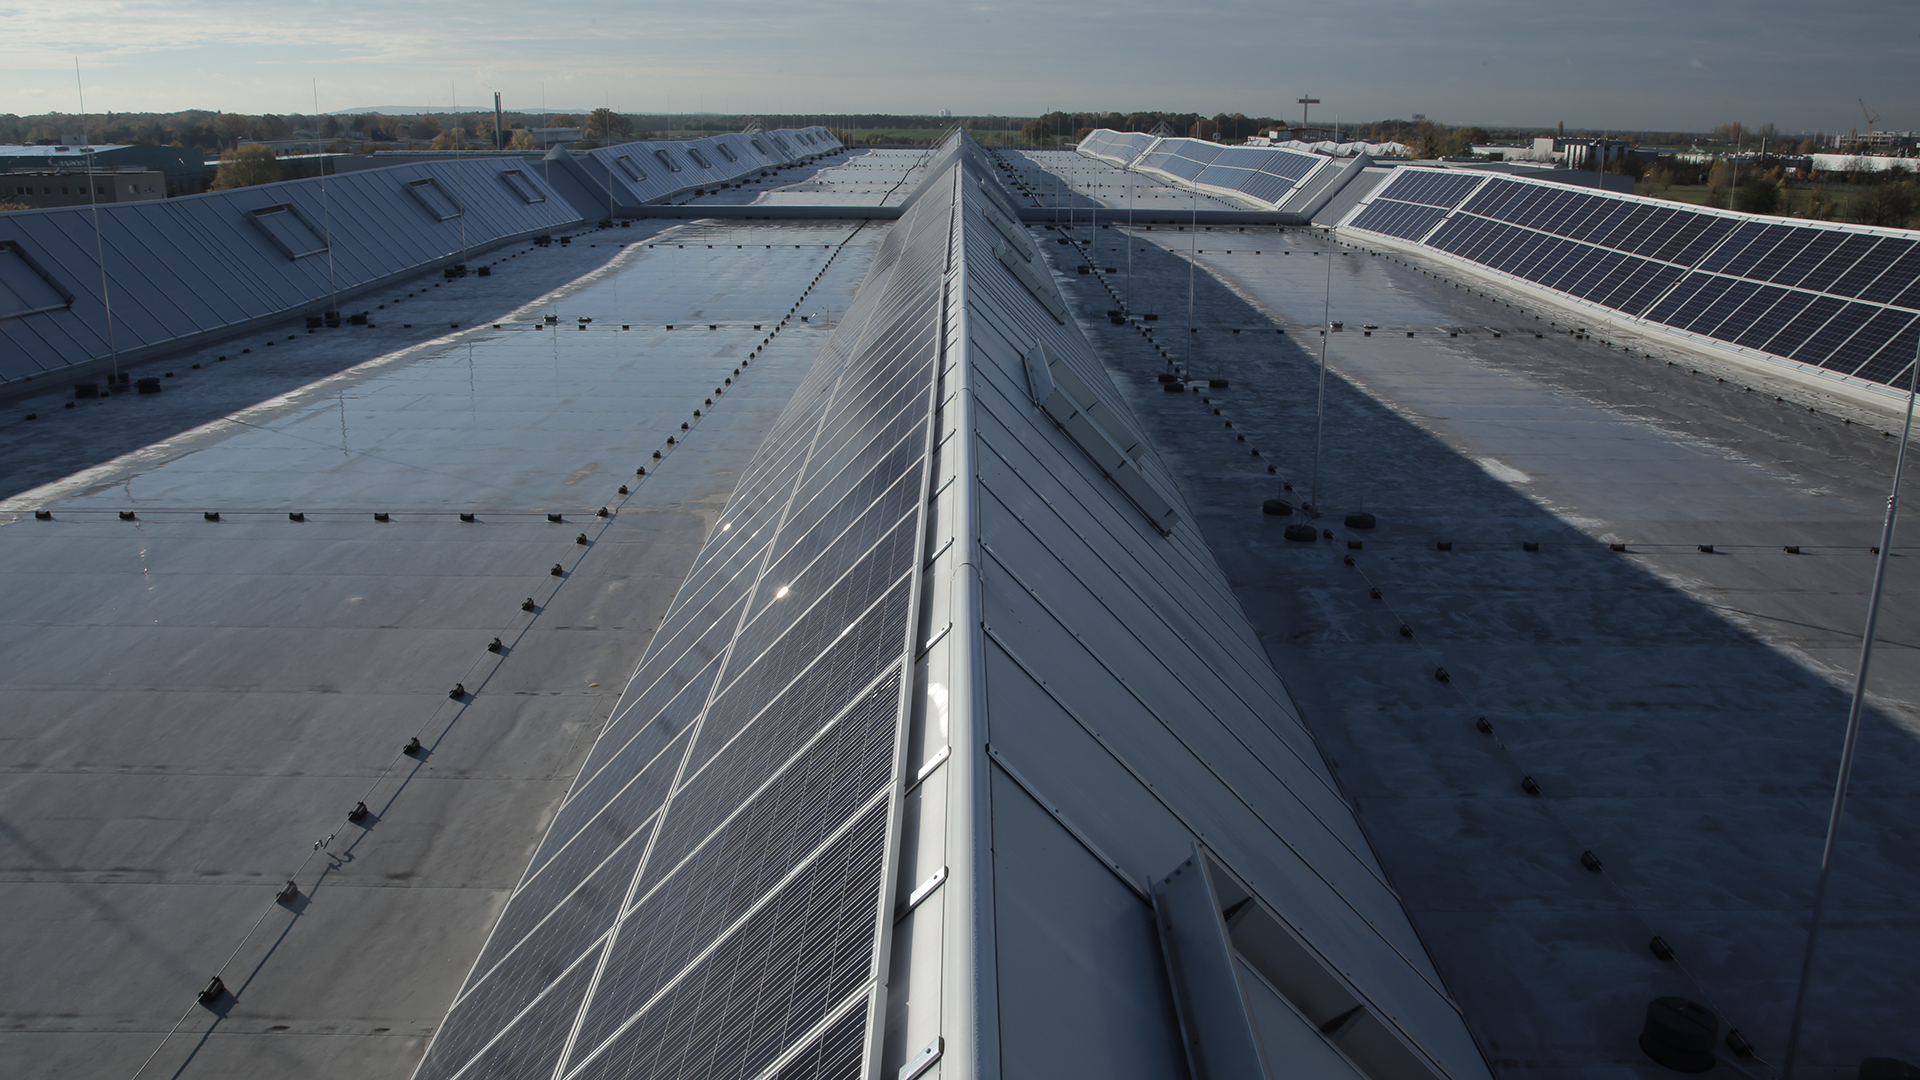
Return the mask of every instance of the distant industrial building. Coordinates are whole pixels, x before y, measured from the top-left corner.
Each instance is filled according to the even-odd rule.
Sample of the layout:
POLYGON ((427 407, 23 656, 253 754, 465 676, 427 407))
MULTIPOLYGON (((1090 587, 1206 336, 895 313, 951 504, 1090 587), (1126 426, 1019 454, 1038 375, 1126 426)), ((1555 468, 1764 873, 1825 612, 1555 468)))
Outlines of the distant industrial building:
POLYGON ((85 170, 89 165, 96 170, 132 167, 160 171, 167 177, 166 195, 174 196, 204 191, 212 172, 198 149, 135 144, 86 145, 78 139, 55 145, 0 145, 0 173, 22 169, 39 169, 59 171, 85 170))
POLYGON ((576 127, 543 127, 524 129, 542 150, 559 146, 569 145, 583 140, 583 129, 576 127))
POLYGON ((80 205, 145 201, 166 198, 168 177, 161 170, 131 166, 89 171, 74 168, 10 170, 0 175, 0 202, 23 204, 30 209, 80 205))
POLYGON ((1511 161, 1549 162, 1563 164, 1570 168, 1602 171, 1609 166, 1631 157, 1652 160, 1658 156, 1657 151, 1642 149, 1627 141, 1600 138, 1540 137, 1532 140, 1530 144, 1474 144, 1471 149, 1473 154, 1511 161))
POLYGON ((1904 172, 1910 174, 1920 171, 1920 161, 1913 158, 1878 154, 1861 154, 1817 153, 1809 156, 1811 168, 1818 172, 1855 173, 1880 172, 1904 172))
POLYGON ((1852 139, 1871 151, 1878 153, 1909 151, 1920 144, 1920 132, 1904 131, 1871 130, 1857 135, 1852 139))

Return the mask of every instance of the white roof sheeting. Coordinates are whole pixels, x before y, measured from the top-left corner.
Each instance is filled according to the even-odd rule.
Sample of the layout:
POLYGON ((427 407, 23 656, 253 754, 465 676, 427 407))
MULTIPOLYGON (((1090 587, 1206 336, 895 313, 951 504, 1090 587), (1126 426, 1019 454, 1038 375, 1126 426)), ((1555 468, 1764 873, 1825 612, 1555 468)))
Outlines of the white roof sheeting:
POLYGON ((1373 163, 1367 152, 1353 152, 1343 161, 1323 153, 1312 153, 1302 144, 1283 146, 1227 146, 1206 140, 1158 137, 1099 129, 1083 140, 1076 149, 1087 156, 1164 180, 1175 186, 1219 196, 1244 204, 1312 218, 1359 170, 1373 163))
POLYGON ((609 214, 631 213, 642 205, 664 201, 680 194, 730 183, 759 171, 798 163, 842 148, 828 128, 811 128, 713 136, 692 140, 653 140, 629 143, 557 156, 583 181, 603 195, 598 205, 609 214), (611 204, 604 196, 611 180, 611 204))

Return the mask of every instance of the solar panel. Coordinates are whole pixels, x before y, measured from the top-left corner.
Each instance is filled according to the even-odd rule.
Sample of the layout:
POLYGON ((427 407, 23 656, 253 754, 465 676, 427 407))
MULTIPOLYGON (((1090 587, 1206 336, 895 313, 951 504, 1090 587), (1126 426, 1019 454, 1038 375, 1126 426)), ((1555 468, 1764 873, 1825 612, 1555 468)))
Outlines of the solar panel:
POLYGON ((1303 178, 1326 160, 1316 155, 1277 148, 1270 151, 1258 170, 1297 181, 1303 178))
POLYGON ((776 1071, 768 1080, 859 1080, 865 1042, 865 1010, 850 1007, 845 1014, 776 1071))
POLYGON ((1806 363, 1827 366, 1826 361, 1835 351, 1862 326, 1872 319, 1877 312, 1873 306, 1859 303, 1848 303, 1843 307, 1801 346, 1790 354, 1792 358, 1806 363))
POLYGON ((1355 227, 1416 241, 1430 230, 1445 213, 1445 209, 1392 200, 1376 199, 1352 222, 1355 227))
POLYGON ((1294 184, 1292 180, 1263 171, 1250 174, 1241 184, 1239 190, 1250 197, 1269 203, 1278 203, 1293 190, 1294 184))
POLYGON ((1834 250, 1810 269, 1798 283, 1783 279, 1784 284, 1795 284, 1812 291, 1826 291, 1866 258, 1873 249, 1882 242, 1882 237, 1857 234, 1846 234, 1834 250))
POLYGON ((1858 232, 1822 223, 1800 223, 1661 204, 1606 193, 1561 189, 1550 183, 1506 176, 1464 177, 1452 170, 1406 169, 1392 177, 1344 227, 1416 242, 1614 311, 1724 342, 1884 382, 1906 369, 1888 348, 1920 318, 1920 245, 1902 238, 1858 232), (1451 206, 1465 183, 1483 184, 1437 231, 1417 208, 1451 206))
POLYGON ((580 1080, 624 1080, 631 1077, 718 1080, 755 1075, 866 981, 872 964, 873 934, 887 819, 884 802, 866 811, 801 871, 739 922, 707 952, 649 1001, 610 1000, 619 1021, 595 1023, 578 1036, 569 1075, 580 1080))
POLYGON ((546 1080, 552 1075, 577 1011, 595 969, 591 953, 578 958, 570 969, 522 1012, 495 1028, 472 1027, 461 1032, 462 1053, 430 1056, 415 1074, 416 1080, 447 1080, 460 1065, 467 1065, 465 1076, 504 1080, 546 1080))

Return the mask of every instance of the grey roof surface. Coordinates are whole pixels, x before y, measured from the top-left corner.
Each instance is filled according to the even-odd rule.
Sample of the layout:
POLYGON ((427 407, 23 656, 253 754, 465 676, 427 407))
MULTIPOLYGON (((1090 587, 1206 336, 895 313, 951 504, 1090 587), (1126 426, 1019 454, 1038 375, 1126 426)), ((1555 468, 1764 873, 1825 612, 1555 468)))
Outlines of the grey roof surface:
MULTIPOLYGON (((665 197, 728 207, 821 197, 901 214, 895 225, 734 220, 582 231, 567 245, 498 254, 488 279, 398 281, 375 327, 316 331, 261 321, 252 350, 181 368, 160 397, 125 393, 0 426, 12 482, 93 466, 0 503, 4 567, 0 893, 12 913, 0 949, 37 978, 8 984, 0 1065, 10 1075, 131 1075, 149 1052, 166 1075, 407 1075, 433 1038, 421 1076, 858 1075, 1154 1076, 1303 1073, 1323 1077, 1664 1076, 1633 1043, 1646 1001, 1673 992, 1705 1002, 1777 1062, 1889 455, 1885 405, 1642 326, 1572 337, 1583 309, 1519 281, 1453 281, 1447 261, 1338 244, 1316 230, 1251 226, 1021 229, 1033 205, 1112 206, 1129 173, 1074 152, 983 152, 958 139, 939 154, 871 151, 665 197), (1322 502, 1332 540, 1284 541, 1261 499, 1322 502), (1332 318, 1325 461, 1313 468, 1316 334, 1332 318), (214 969, 230 991, 204 1008, 191 995, 214 969)), ((1920 674, 1906 648, 1910 576, 1896 557, 1869 724, 1812 1017, 1809 1076, 1841 1080, 1869 1053, 1920 1057, 1904 1005, 1920 952, 1911 849, 1920 674)), ((570 199, 606 197, 587 157, 552 181, 570 199)))
MULTIPOLYGON (((1614 328, 1612 344, 1570 338, 1566 313, 1516 289, 1460 280, 1441 262, 1330 243, 1314 230, 1244 228, 1187 235, 1137 232, 1129 264, 1124 229, 1080 230, 1061 260, 1133 267, 1133 275, 1064 275, 1072 305, 1174 476, 1341 783, 1475 1036, 1500 1076, 1668 1076, 1635 1045, 1647 1001, 1671 993, 1706 1003, 1759 1049, 1758 1076, 1780 1061, 1864 611, 1897 418, 1867 402, 1833 398, 1775 373, 1614 328), (1333 320, 1322 492, 1313 492, 1315 364, 1329 272, 1333 320), (1321 503, 1334 540, 1290 544, 1259 503, 1271 497, 1321 503), (1231 385, 1167 395, 1155 375, 1170 370, 1231 385), (1192 334, 1185 334, 1189 252, 1199 265, 1192 334), (1130 297, 1137 318, 1115 327, 1100 314, 1130 297), (1345 513, 1374 512, 1377 529, 1344 528, 1345 513), (1647 949, 1657 933, 1677 952, 1670 964, 1647 949)), ((1906 981, 1920 959, 1912 844, 1920 729, 1920 672, 1911 652, 1914 576, 1896 556, 1880 630, 1867 732, 1844 831, 1800 1075, 1850 1078, 1864 1056, 1920 1057, 1906 981)))
POLYGON ((240 336, 160 356, 127 374, 161 378, 162 395, 139 394, 131 383, 121 389, 102 387, 99 398, 75 400, 71 381, 40 380, 23 388, 0 416, 0 499, 128 454, 361 363, 452 335, 459 329, 488 324, 607 264, 626 245, 654 238, 673 223, 643 222, 615 231, 582 226, 555 232, 556 243, 496 249, 473 267, 486 266, 490 275, 448 279, 439 274, 392 283, 388 290, 365 295, 354 307, 368 310, 368 324, 309 330, 299 318, 269 323, 240 336))
MULTIPOLYGON (((8 752, 0 803, 7 830, 0 880, 9 971, 40 974, 7 982, 0 1070, 10 1076, 129 1076, 158 1048, 147 1075, 409 1075, 740 473, 831 331, 884 226, 760 225, 751 251, 737 228, 684 225, 546 297, 501 298, 490 323, 388 353, 363 337, 370 361, 5 503, 0 719, 8 752), (217 970, 232 993, 206 1009, 193 996, 217 970), (777 327, 797 303, 828 318, 777 327), (302 896, 287 906, 272 897, 291 874, 302 896), (342 815, 363 799, 372 816, 356 825, 342 815), (426 745, 418 759, 398 753, 411 735, 426 745)), ((123 402, 195 414, 192 394, 123 402)))

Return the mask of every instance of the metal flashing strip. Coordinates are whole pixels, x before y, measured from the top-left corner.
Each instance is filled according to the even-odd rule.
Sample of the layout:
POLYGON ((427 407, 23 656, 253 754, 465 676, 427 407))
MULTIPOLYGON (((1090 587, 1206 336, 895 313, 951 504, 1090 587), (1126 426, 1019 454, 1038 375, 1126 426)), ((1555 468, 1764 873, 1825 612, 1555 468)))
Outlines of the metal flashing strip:
POLYGON ((446 221, 464 215, 464 208, 438 184, 434 177, 424 177, 406 182, 406 188, 437 221, 446 221))
POLYGON ((1178 511, 1141 472, 1136 462, 1145 446, 1139 436, 1115 417, 1067 364, 1049 351, 1044 344, 1036 344, 1023 358, 1035 404, 1069 436, 1147 517, 1164 536, 1181 519, 1178 511))
POLYGON ((1357 1080, 1447 1080, 1447 1074, 1341 975, 1328 966, 1255 896, 1223 872, 1206 849, 1197 845, 1192 856, 1152 885, 1155 917, 1194 1076, 1199 1080, 1223 1080, 1262 1076, 1275 1080, 1305 1070, 1309 1075, 1357 1080), (1285 1047, 1284 1060, 1273 1051, 1285 1047))
POLYGON ((944 1049, 944 1039, 937 1036, 902 1066, 896 1075, 896 1080, 915 1080, 926 1072, 939 1061, 944 1049))
POLYGON ((951 751, 951 744, 941 746, 940 750, 918 768, 914 779, 915 783, 922 782, 950 758, 951 751))
POLYGON ((996 254, 1000 261, 1055 320, 1063 325, 1068 323, 1068 311, 1050 282, 1045 280, 1008 246, 1003 244, 996 248, 996 254))
POLYGON ((547 192, 524 171, 517 169, 503 170, 499 175, 502 180, 506 184, 527 203, 532 204, 544 203, 547 199, 547 192))
POLYGON ((948 867, 942 866, 916 887, 898 913, 899 918, 916 908, 947 880, 948 867))
POLYGON ((249 219, 292 260, 325 252, 328 246, 325 240, 300 214, 291 203, 255 208, 249 212, 249 219))

